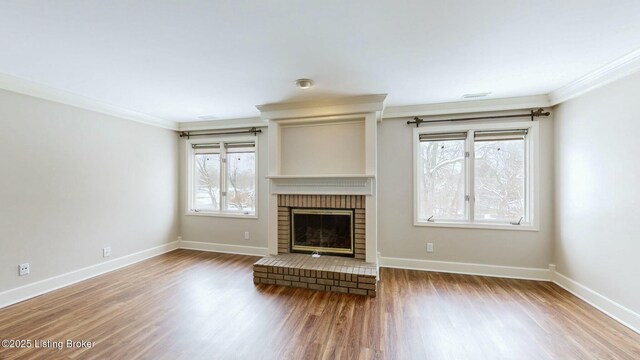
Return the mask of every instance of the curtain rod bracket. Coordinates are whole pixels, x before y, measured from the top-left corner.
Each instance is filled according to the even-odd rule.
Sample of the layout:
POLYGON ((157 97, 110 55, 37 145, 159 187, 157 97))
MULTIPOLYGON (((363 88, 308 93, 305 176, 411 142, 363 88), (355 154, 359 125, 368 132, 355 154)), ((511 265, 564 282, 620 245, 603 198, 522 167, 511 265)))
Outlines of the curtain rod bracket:
POLYGON ((415 123, 416 127, 419 127, 420 124, 424 122, 425 122, 425 120, 414 116, 413 121, 407 121, 407 123, 408 125, 413 124, 415 123))
POLYGON ((536 117, 545 116, 549 116, 550 114, 550 112, 544 112, 544 110, 543 108, 539 108, 536 110, 531 110, 531 121, 534 121, 535 116, 536 117))

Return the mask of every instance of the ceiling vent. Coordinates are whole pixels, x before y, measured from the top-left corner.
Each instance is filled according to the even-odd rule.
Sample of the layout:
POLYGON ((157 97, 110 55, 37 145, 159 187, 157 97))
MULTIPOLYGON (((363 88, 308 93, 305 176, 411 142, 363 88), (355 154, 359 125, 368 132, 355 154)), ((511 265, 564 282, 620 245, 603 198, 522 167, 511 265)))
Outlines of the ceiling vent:
POLYGON ((491 94, 491 92, 485 92, 481 93, 475 93, 465 94, 464 93, 463 98, 468 99, 480 98, 485 97, 491 94))

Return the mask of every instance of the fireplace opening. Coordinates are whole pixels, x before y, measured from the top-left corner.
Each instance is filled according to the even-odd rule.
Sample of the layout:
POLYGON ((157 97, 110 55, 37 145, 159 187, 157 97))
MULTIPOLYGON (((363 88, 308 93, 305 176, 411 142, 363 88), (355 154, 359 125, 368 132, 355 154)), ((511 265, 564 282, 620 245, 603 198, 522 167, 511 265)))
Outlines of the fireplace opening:
POLYGON ((346 256, 354 257, 354 214, 353 210, 345 209, 294 209, 291 209, 291 252, 306 253, 312 253, 316 251, 323 254, 346 256))

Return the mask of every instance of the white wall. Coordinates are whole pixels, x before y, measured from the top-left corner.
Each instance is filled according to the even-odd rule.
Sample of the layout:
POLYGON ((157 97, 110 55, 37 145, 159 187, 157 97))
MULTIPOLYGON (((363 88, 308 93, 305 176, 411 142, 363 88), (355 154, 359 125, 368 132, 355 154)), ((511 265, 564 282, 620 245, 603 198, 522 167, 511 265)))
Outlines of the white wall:
POLYGON ((177 200, 178 172, 178 141, 175 132, 14 93, 0 90, 0 292, 174 241, 178 234, 177 200), (17 265, 24 262, 31 263, 31 275, 18 277, 17 265), (106 260, 102 256, 102 248, 108 245, 112 246, 112 256, 106 260))
POLYGON ((640 72, 559 105, 556 110, 556 197, 557 229, 554 260, 557 266, 557 271, 608 298, 640 314, 640 222, 636 219, 640 205, 640 143, 637 131, 640 117, 640 72))
POLYGON ((535 232, 523 231, 422 227, 413 226, 413 185, 412 128, 406 124, 406 119, 394 119, 384 120, 378 127, 378 231, 379 250, 382 257, 428 260, 547 269, 551 259, 553 228, 552 203, 553 180, 553 121, 550 117, 540 119, 540 231, 535 232), (434 253, 426 253, 426 242, 434 242, 434 253))
MULTIPOLYGON (((186 167, 187 163, 185 141, 180 141, 180 210, 179 208, 181 234, 183 241, 198 242, 267 248, 267 240, 268 191, 267 170, 267 144, 268 132, 267 128, 262 128, 262 133, 258 135, 257 151, 258 169, 257 181, 258 185, 258 200, 257 219, 247 218, 220 217, 196 215, 185 215, 187 207, 186 167), (244 240, 244 231, 250 231, 250 240, 244 240)), ((223 248, 216 248, 216 250, 227 251, 246 252, 241 249, 223 248)))

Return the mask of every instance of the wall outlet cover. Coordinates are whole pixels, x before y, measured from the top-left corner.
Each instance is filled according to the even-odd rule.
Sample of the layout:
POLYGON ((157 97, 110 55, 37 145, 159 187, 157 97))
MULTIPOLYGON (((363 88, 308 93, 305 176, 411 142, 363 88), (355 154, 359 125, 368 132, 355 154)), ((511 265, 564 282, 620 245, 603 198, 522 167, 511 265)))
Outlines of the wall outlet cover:
POLYGON ((29 274, 30 272, 30 265, 29 263, 19 264, 19 276, 24 276, 29 274))
POLYGON ((104 247, 103 250, 103 257, 105 257, 105 258, 110 256, 111 254, 111 247, 104 247))

